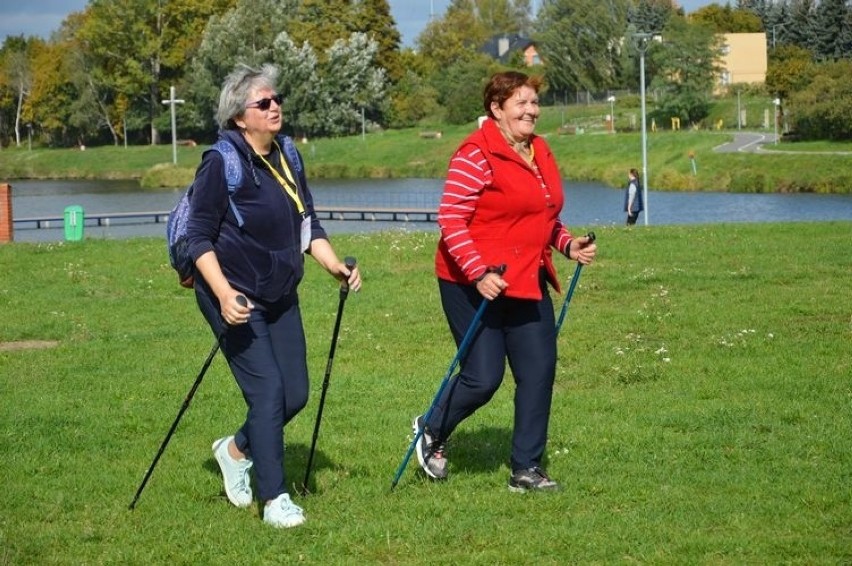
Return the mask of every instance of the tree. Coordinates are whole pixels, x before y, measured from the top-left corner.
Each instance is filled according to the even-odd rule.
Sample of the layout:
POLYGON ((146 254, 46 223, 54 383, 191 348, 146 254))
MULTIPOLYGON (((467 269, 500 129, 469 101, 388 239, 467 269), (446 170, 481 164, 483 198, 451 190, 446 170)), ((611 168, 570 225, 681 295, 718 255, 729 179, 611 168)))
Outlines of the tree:
POLYGON ((718 33, 754 33, 763 31, 763 25, 759 16, 751 11, 737 8, 733 9, 728 3, 723 7, 716 4, 711 4, 701 8, 690 14, 689 18, 691 22, 705 24, 710 26, 718 33))
POLYGON ((793 45, 779 46, 770 52, 765 84, 767 91, 784 100, 788 99, 792 93, 803 88, 811 81, 814 70, 811 54, 807 49, 793 45))
POLYGON ((353 31, 366 34, 378 44, 378 52, 376 58, 378 65, 386 69, 388 76, 393 83, 399 80, 404 73, 404 69, 400 61, 399 51, 401 43, 401 35, 391 14, 389 5, 387 0, 362 0, 355 4, 355 10, 353 31))
POLYGON ((788 20, 783 22, 783 29, 786 42, 808 49, 813 52, 815 45, 813 21, 813 17, 815 5, 815 0, 791 0, 788 20))
POLYGON ((683 13, 671 0, 640 0, 629 6, 627 16, 628 24, 632 25, 637 32, 648 33, 658 33, 664 28, 671 17, 683 13))
POLYGON ((85 11, 85 18, 78 32, 78 38, 93 61, 100 76, 99 83, 107 85, 112 95, 107 104, 113 104, 122 94, 133 104, 140 104, 147 109, 151 144, 160 142, 155 120, 163 111, 161 92, 171 83, 177 82, 182 76, 185 62, 191 57, 200 39, 199 31, 211 15, 223 12, 233 4, 233 0, 91 0, 85 11))
POLYGON ((620 0, 601 2, 597 0, 551 0, 542 7, 537 24, 538 33, 534 35, 539 53, 543 60, 549 85, 556 90, 571 90, 575 89, 598 90, 616 85, 620 49, 626 27, 626 5, 620 0))
POLYGON ((312 125, 315 120, 314 115, 320 112, 318 87, 321 83, 318 64, 318 57, 313 48, 306 41, 298 48, 286 32, 281 32, 272 43, 271 60, 279 67, 279 91, 285 98, 282 108, 285 130, 289 130, 294 134, 311 134, 315 132, 312 125))
POLYGON ((344 135, 356 132, 362 123, 362 113, 375 115, 379 112, 386 94, 386 76, 384 70, 374 63, 379 45, 365 34, 353 33, 348 40, 338 40, 326 51, 324 59, 319 62, 318 80, 311 90, 312 103, 308 109, 300 109, 298 120, 306 132, 315 135, 344 135))
POLYGON ((488 39, 489 33, 477 16, 473 0, 452 0, 443 17, 432 20, 418 37, 416 41, 419 53, 427 63, 429 74, 442 72, 454 64, 475 58, 478 51, 488 39))
POLYGON ((437 114, 440 110, 440 106, 437 101, 439 93, 421 75, 414 71, 409 69, 405 74, 393 87, 390 92, 391 96, 391 105, 388 118, 389 126, 397 128, 412 127, 425 117, 437 114))
POLYGON ((719 61, 722 53, 722 39, 712 28, 701 24, 691 24, 682 17, 675 17, 670 20, 663 32, 663 43, 649 53, 659 72, 651 84, 662 93, 657 112, 661 120, 666 120, 671 117, 677 117, 687 122, 696 123, 705 118, 709 111, 710 97, 720 71, 719 61))
POLYGON ((198 133, 205 134, 216 131, 215 115, 221 85, 227 75, 240 63, 256 67, 273 60, 273 44, 287 22, 294 6, 278 0, 240 0, 233 9, 221 15, 211 17, 205 28, 196 55, 191 62, 185 86, 187 103, 183 112, 185 118, 198 133), (266 16, 261 19, 257 19, 258 12, 266 16))
POLYGON ((816 58, 824 60, 838 60, 852 55, 848 46, 849 36, 850 10, 847 0, 820 0, 813 13, 813 50, 816 58))
POLYGON ((469 123, 484 113, 482 96, 485 84, 494 70, 495 62, 489 57, 482 53, 470 59, 458 61, 445 69, 434 78, 433 82, 438 92, 438 103, 445 108, 445 120, 452 124, 462 124, 469 123))
POLYGON ((342 38, 347 38, 356 28, 354 11, 349 0, 301 0, 297 5, 295 12, 288 23, 283 29, 287 30, 296 45, 307 41, 317 53, 324 53, 337 41, 342 38))
POLYGON ((787 108, 790 119, 797 133, 805 139, 814 139, 847 140, 852 139, 852 62, 846 60, 819 64, 807 86, 791 95, 787 108))
POLYGON ((14 129, 16 146, 20 147, 21 143, 21 124, 24 111, 24 104, 27 96, 28 98, 32 85, 32 74, 29 63, 27 51, 21 50, 12 52, 7 56, 4 73, 8 78, 8 82, 14 96, 15 115, 14 120, 14 129))
POLYGON ((474 4, 475 13, 482 26, 488 31, 490 36, 501 34, 522 34, 525 30, 530 31, 529 1, 519 2, 511 0, 476 0, 474 4))

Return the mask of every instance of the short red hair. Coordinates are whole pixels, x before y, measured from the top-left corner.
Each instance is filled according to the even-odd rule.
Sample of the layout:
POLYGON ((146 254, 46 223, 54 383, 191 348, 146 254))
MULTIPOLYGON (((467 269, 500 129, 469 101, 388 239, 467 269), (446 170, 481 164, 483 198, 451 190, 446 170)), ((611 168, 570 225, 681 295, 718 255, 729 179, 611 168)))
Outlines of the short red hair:
POLYGON ((496 102, 501 109, 504 103, 519 89, 524 86, 531 88, 538 93, 543 83, 541 77, 529 76, 523 73, 515 71, 508 71, 494 74, 489 81, 484 90, 483 97, 483 102, 485 111, 491 118, 495 118, 491 110, 491 103, 496 102))

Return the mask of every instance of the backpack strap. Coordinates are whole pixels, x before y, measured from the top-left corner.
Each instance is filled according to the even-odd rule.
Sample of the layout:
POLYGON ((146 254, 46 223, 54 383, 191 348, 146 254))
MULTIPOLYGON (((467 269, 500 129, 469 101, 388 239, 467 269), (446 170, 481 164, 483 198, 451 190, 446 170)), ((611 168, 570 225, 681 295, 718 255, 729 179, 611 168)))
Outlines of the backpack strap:
POLYGON ((301 190, 307 184, 304 174, 304 166, 300 155, 292 139, 288 136, 281 134, 277 134, 276 140, 284 152, 287 161, 291 168, 296 174, 301 185, 301 190))
POLYGON ((223 158, 230 205, 240 228, 244 225, 244 221, 233 200, 233 195, 242 183, 242 176, 243 172, 238 153, 235 147, 228 141, 220 138, 213 144, 212 148, 220 153, 223 158))

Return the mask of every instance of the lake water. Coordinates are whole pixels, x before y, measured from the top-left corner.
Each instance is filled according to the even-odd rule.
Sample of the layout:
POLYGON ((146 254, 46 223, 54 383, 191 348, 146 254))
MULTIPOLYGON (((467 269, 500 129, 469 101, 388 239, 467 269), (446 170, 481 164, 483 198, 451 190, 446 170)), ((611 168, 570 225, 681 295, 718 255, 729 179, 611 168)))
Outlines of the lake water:
MULTIPOLYGON (((649 225, 735 222, 776 222, 852 220, 852 195, 780 194, 744 194, 713 192, 648 192, 649 225)), ((141 191, 136 181, 44 181, 21 180, 9 182, 12 186, 14 218, 62 216, 66 205, 81 205, 86 214, 124 212, 165 212, 171 209, 181 195, 181 190, 165 191, 141 191)), ((310 183, 317 206, 372 206, 402 208, 437 208, 443 186, 441 179, 373 179, 367 180, 316 180, 310 183)), ((590 227, 623 224, 623 190, 594 183, 569 182, 564 185, 566 203, 561 217, 570 226, 590 227)), ((421 222, 326 221, 322 223, 330 234, 364 232, 397 228, 412 230, 436 230, 436 224, 421 222)), ((142 236, 163 236, 166 225, 151 222, 146 224, 99 226, 85 226, 85 237, 120 238, 142 236)), ((47 229, 15 228, 14 240, 19 242, 58 241, 64 239, 64 230, 59 226, 47 229)), ((645 223, 642 215, 638 224, 645 223)))

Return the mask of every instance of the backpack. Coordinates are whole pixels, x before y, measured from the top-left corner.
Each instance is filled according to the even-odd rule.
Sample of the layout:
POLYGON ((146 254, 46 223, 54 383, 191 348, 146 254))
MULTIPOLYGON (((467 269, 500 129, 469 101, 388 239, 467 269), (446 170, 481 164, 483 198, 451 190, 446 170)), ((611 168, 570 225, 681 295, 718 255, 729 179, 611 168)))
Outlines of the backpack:
MULTIPOLYGON (((190 200, 194 186, 194 182, 184 192, 178 202, 168 215, 166 228, 167 246, 170 264, 177 273, 181 287, 192 288, 194 283, 194 262, 188 251, 188 244, 186 230, 190 206, 190 200)), ((242 182, 242 167, 236 148, 227 140, 219 139, 210 148, 219 152, 223 158, 230 205, 240 228, 244 225, 243 219, 233 200, 233 195, 242 182)), ((295 146, 288 136, 279 135, 275 136, 297 176, 304 184, 303 165, 295 146)))

